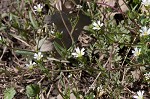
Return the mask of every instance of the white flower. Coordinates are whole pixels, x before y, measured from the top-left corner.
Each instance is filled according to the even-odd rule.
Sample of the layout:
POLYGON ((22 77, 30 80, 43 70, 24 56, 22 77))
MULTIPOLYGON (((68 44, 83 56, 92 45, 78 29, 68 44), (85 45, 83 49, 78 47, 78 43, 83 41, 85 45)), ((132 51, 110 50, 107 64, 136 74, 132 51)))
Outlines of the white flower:
POLYGON ((3 39, 2 35, 1 37, 0 35, 0 41, 1 43, 4 42, 3 39))
POLYGON ((133 97, 133 98, 138 99, 145 99, 143 97, 144 91, 138 91, 136 96, 135 94, 133 97))
POLYGON ((72 76, 72 74, 68 75, 68 78, 71 78, 72 76))
POLYGON ((54 31, 50 31, 52 35, 53 34, 56 33, 54 31))
POLYGON ((142 0, 142 4, 146 6, 149 6, 150 4, 150 0, 142 0))
POLYGON ((149 29, 145 26, 143 27, 139 30, 141 32, 140 36, 142 36, 149 35, 150 33, 150 27, 149 29))
POLYGON ((99 92, 99 96, 102 96, 105 92, 101 84, 98 88, 97 86, 97 91, 99 92))
POLYGON ((94 22, 92 23, 94 31, 95 30, 100 30, 101 28, 104 24, 102 23, 99 22, 101 21, 96 21, 98 22, 94 22))
POLYGON ((81 57, 86 53, 84 51, 86 50, 83 48, 80 50, 78 46, 75 50, 76 52, 71 54, 75 57, 81 57))
POLYGON ((38 6, 34 6, 34 11, 41 12, 43 7, 41 4, 36 5, 38 6))
POLYGON ((81 9, 83 7, 80 5, 76 5, 77 10, 78 9, 81 9))
POLYGON ((31 69, 32 69, 35 64, 36 66, 36 63, 31 61, 29 61, 29 64, 26 64, 26 68, 27 67, 31 69))
POLYGON ((132 53, 133 53, 135 57, 140 55, 141 53, 141 48, 138 49, 137 46, 136 49, 135 47, 133 51, 132 49, 132 53))
POLYGON ((2 41, 2 36, 0 36, 0 41, 2 41))
POLYGON ((41 52, 36 53, 34 55, 34 59, 40 60, 43 56, 41 52))
POLYGON ((150 78, 150 71, 149 73, 145 73, 144 75, 146 80, 149 80, 150 78))

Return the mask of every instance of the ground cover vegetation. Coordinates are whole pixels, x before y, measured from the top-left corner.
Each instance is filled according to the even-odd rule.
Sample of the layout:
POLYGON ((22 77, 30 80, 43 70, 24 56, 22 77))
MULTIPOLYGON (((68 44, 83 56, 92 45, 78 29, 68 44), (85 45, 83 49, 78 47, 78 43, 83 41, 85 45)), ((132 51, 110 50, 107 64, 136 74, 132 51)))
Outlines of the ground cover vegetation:
POLYGON ((3 99, 150 99, 150 23, 149 25, 150 17, 150 0, 1 0, 0 3, 0 21, 1 19, 0 26, 0 98, 3 99))

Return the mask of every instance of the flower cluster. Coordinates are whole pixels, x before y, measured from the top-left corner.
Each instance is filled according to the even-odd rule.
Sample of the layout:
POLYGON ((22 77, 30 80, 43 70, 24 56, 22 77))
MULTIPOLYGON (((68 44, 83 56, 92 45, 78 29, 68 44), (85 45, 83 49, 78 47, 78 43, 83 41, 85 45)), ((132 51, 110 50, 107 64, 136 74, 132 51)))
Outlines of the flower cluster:
POLYGON ((149 73, 145 73, 144 75, 146 80, 150 80, 150 71, 149 73))
POLYGON ((149 6, 150 4, 150 0, 142 0, 142 4, 146 6, 149 6))
POLYGON ((36 5, 38 6, 34 6, 34 11, 36 12, 40 12, 38 13, 42 12, 42 10, 43 6, 40 4, 36 5))
POLYGON ((142 27, 139 31, 141 32, 140 36, 143 36, 150 35, 150 28, 148 28, 146 26, 142 27))
POLYGON ((133 97, 133 98, 138 99, 145 99, 143 97, 144 91, 138 91, 136 96, 135 94, 133 97))
POLYGON ((78 46, 75 50, 76 52, 71 54, 75 57, 81 57, 86 53, 84 51, 86 50, 83 48, 80 50, 78 46))
POLYGON ((26 68, 27 67, 30 69, 32 69, 35 64, 36 66, 36 63, 31 61, 29 61, 29 64, 26 64, 26 68))
POLYGON ((138 56, 141 54, 141 48, 139 48, 135 47, 133 51, 132 49, 132 52, 136 58, 138 56))
MULTIPOLYGON (((41 52, 36 53, 34 55, 34 59, 38 60, 37 61, 41 60, 43 56, 41 52)), ((36 63, 31 61, 29 61, 29 64, 26 64, 26 68, 27 67, 30 69, 32 69, 34 65, 35 67, 36 63)))
POLYGON ((41 60, 41 59, 43 56, 41 52, 36 53, 34 55, 34 59, 39 60, 37 61, 41 60))
POLYGON ((100 30, 101 28, 104 24, 99 21, 95 22, 92 23, 93 27, 93 30, 100 30))
POLYGON ((98 88, 97 86, 97 91, 99 92, 99 96, 102 96, 105 92, 102 85, 101 84, 98 88))
POLYGON ((80 5, 76 5, 77 10, 78 9, 81 9, 83 7, 80 5))

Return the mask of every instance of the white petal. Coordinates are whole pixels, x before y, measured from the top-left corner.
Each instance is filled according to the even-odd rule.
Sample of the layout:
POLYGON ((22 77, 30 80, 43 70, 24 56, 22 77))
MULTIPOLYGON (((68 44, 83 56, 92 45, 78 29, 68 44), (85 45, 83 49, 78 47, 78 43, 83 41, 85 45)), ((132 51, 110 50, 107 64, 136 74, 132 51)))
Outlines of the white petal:
POLYGON ((34 6, 34 9, 37 9, 37 6, 34 6))
POLYGON ((34 56, 37 57, 39 55, 35 53, 34 56))
POLYGON ((138 50, 137 46, 134 50, 137 51, 138 51, 138 50))
POLYGON ((141 96, 141 92, 139 91, 137 92, 138 96, 141 96))
POLYGON ((140 33, 143 33, 143 30, 142 29, 138 31, 142 32, 140 33))
POLYGON ((97 22, 99 26, 101 25, 99 20, 98 22, 97 20, 97 22))
POLYGON ((76 53, 72 53, 73 56, 76 56, 78 54, 76 53))
POLYGON ((81 51, 82 52, 86 49, 82 48, 81 51))
POLYGON ((94 30, 99 30, 101 28, 93 27, 94 30))
POLYGON ((100 27, 101 27, 105 24, 101 23, 100 27))
POLYGON ((36 65, 36 63, 34 62, 31 64, 36 65))
POLYGON ((30 64, 32 64, 32 61, 29 61, 30 64))
POLYGON ((76 49, 77 54, 78 53, 80 53, 80 50, 78 46, 76 49))
POLYGON ((38 52, 39 55, 41 55, 41 52, 38 52))
POLYGON ((39 4, 36 6, 39 8, 41 8, 41 5, 39 4))
POLYGON ((42 56, 42 53, 40 52, 38 52, 38 56, 42 56))
POLYGON ((137 51, 140 52, 141 52, 141 48, 137 51))
POLYGON ((28 67, 31 66, 29 64, 25 64, 27 68, 28 67))
POLYGON ((43 7, 44 6, 39 7, 42 9, 43 7))
POLYGON ((95 22, 93 22, 93 26, 97 26, 97 23, 95 22))
POLYGON ((83 55, 86 53, 84 52, 80 53, 83 55))
POLYGON ((142 96, 144 93, 144 91, 142 91, 142 96))
POLYGON ((144 33, 145 32, 147 31, 147 27, 145 25, 143 28, 144 33))
POLYGON ((143 97, 143 95, 144 91, 140 92, 142 91, 138 91, 137 93, 139 97, 143 97))
POLYGON ((147 32, 149 36, 150 32, 150 27, 147 32))
POLYGON ((132 51, 133 55, 135 52, 133 49, 132 51))
POLYGON ((133 98, 139 99, 139 97, 137 96, 133 96, 133 98))

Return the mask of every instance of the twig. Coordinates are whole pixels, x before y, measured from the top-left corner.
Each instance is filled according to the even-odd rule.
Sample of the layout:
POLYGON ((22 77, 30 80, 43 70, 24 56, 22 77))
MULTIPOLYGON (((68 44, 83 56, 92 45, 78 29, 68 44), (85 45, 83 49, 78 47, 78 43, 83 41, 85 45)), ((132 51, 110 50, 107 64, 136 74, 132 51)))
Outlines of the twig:
POLYGON ((125 13, 121 11, 123 10, 118 10, 118 9, 105 3, 99 3, 99 2, 96 4, 104 5, 109 7, 118 12, 122 14, 123 14, 125 13))
POLYGON ((95 85, 97 80, 99 77, 101 73, 100 71, 96 78, 92 84, 89 88, 88 91, 84 94, 88 94, 90 90, 90 88, 94 86, 95 85))
POLYGON ((74 40, 68 27, 67 26, 67 25, 63 17, 61 12, 59 10, 61 18, 65 27, 66 28, 69 35, 72 41, 73 44, 74 40))

